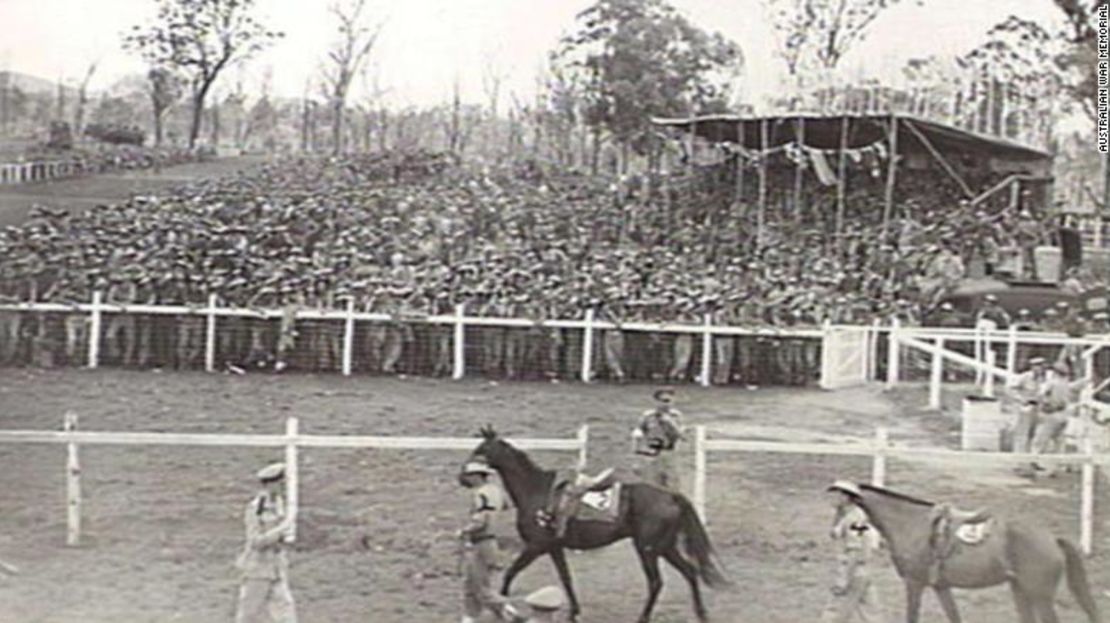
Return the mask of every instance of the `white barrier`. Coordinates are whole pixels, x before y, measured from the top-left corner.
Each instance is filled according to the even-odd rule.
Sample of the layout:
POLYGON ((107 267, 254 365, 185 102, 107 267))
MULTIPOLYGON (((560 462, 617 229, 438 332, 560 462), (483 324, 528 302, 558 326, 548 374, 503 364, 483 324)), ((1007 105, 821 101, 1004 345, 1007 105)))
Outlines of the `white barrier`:
POLYGON ((874 441, 842 444, 785 442, 727 439, 709 439, 704 425, 695 428, 695 456, 694 505, 703 521, 708 522, 705 507, 707 496, 707 453, 712 452, 754 452, 834 456, 859 456, 872 458, 872 485, 886 486, 886 458, 914 459, 936 459, 956 461, 973 466, 988 464, 1021 465, 1035 462, 1081 464, 1082 470, 1080 513, 1080 546, 1085 555, 1091 555, 1093 548, 1094 467, 1110 465, 1110 455, 1096 455, 1090 442, 1085 443, 1082 454, 1042 454, 965 451, 892 445, 884 428, 878 428, 874 441))
MULTIPOLYGON (((79 545, 81 526, 81 510, 80 468, 78 449, 80 445, 136 445, 230 447, 284 447, 287 470, 286 483, 287 508, 294 521, 293 539, 299 500, 299 479, 298 448, 414 449, 419 450, 473 450, 482 441, 478 438, 420 437, 412 436, 312 435, 300 433, 297 417, 287 418, 285 435, 186 433, 77 431, 77 415, 67 412, 62 431, 22 430, 0 430, 0 443, 55 443, 67 445, 66 481, 67 485, 67 545, 79 545)), ((577 452, 577 463, 581 469, 587 465, 588 457, 589 425, 582 425, 573 439, 505 438, 516 447, 525 450, 556 450, 577 452)))

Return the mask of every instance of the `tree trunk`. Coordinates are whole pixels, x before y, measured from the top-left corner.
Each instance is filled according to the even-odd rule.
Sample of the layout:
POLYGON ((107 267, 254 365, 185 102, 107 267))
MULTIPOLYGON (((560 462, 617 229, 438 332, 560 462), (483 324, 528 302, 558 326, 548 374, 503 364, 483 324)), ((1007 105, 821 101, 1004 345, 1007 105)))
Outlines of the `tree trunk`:
POLYGON ((193 96, 192 109, 192 116, 189 137, 189 148, 194 149, 201 129, 203 119, 204 103, 208 91, 211 85, 211 81, 200 86, 193 96))
POLYGON ((333 104, 333 130, 332 134, 333 146, 333 154, 338 155, 342 152, 343 143, 342 145, 343 133, 342 129, 343 119, 343 100, 338 98, 333 104))
POLYGON ((163 123, 164 109, 160 109, 156 106, 153 111, 153 122, 155 138, 155 147, 161 147, 163 140, 163 123))
POLYGON ((590 169, 592 175, 597 175, 598 171, 600 154, 600 129, 598 126, 594 126, 592 130, 592 135, 591 160, 590 169))

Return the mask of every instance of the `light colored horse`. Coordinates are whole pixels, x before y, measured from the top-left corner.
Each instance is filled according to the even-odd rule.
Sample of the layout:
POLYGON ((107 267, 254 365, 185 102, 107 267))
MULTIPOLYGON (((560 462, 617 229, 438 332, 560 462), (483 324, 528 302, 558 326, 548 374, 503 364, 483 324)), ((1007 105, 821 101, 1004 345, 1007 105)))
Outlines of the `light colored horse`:
POLYGON ((1098 623, 1102 620, 1092 596, 1082 558, 1075 545, 1066 539, 1055 537, 1045 529, 995 517, 991 529, 982 542, 972 546, 956 542, 949 553, 938 562, 935 543, 936 521, 938 505, 889 490, 864 484, 838 483, 829 488, 841 493, 865 511, 887 542, 895 568, 905 584, 907 599, 906 623, 918 623, 922 591, 927 586, 932 587, 950 623, 960 623, 961 619, 951 592, 952 588, 978 589, 1009 583, 1021 623, 1059 623, 1054 606, 1055 594, 1060 580, 1065 574, 1069 588, 1090 621, 1098 623))

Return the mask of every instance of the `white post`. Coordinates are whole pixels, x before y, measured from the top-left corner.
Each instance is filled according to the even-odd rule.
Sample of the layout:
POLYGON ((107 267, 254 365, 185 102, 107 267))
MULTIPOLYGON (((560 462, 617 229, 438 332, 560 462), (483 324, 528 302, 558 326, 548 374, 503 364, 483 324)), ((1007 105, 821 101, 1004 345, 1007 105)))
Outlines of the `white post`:
POLYGON ((592 376, 591 364, 592 360, 593 338, 594 308, 588 308, 585 314, 585 324, 583 336, 582 364, 581 377, 582 382, 590 383, 592 376))
POLYGON ((210 373, 215 371, 216 337, 216 318, 217 294, 209 294, 206 322, 205 353, 205 370, 210 373))
POLYGON ((98 367, 102 318, 101 309, 102 293, 99 291, 94 291, 92 299, 92 305, 89 336, 88 359, 88 368, 93 369, 98 367))
POLYGON ((707 479, 706 442, 706 429, 704 425, 700 425, 695 428, 695 464, 694 499, 695 508, 703 523, 707 523, 706 518, 706 483, 707 479))
POLYGON ((1085 459, 1081 469, 1081 510, 1080 543, 1081 551, 1086 555, 1091 555, 1093 551, 1093 516, 1095 472, 1093 440, 1088 437, 1083 440, 1083 451, 1085 459))
POLYGON ((994 397, 994 373, 993 369, 996 363, 996 356, 993 350, 989 348, 986 351, 987 364, 991 369, 987 371, 984 381, 983 394, 985 397, 992 398, 994 397))
POLYGON ((588 449, 589 429, 589 425, 582 425, 577 432, 577 440, 579 444, 578 469, 580 471, 584 470, 588 463, 588 449))
MULTIPOLYGON (((81 490, 80 481, 81 471, 79 462, 78 445, 72 442, 67 444, 66 482, 67 500, 67 529, 66 546, 74 546, 79 545, 81 525, 81 490)), ((77 429, 78 417, 76 413, 67 412, 64 417, 64 430, 71 433, 77 429)))
POLYGON ((886 389, 893 389, 898 382, 899 374, 899 354, 900 346, 898 334, 899 324, 896 318, 888 334, 888 349, 887 376, 886 389))
POLYGON ((888 430, 884 427, 876 427, 875 446, 875 454, 873 455, 872 478, 872 485, 881 487, 885 486, 886 466, 886 449, 888 445, 888 430))
POLYGON ((869 367, 867 373, 868 381, 876 380, 877 368, 878 350, 880 321, 874 318, 869 334, 870 343, 868 353, 868 363, 869 367))
POLYGON ((713 337, 711 333, 712 317, 710 313, 705 313, 703 321, 704 329, 702 343, 702 355, 700 379, 700 384, 704 387, 711 386, 712 342, 713 337))
POLYGON ((350 376, 352 371, 353 348, 355 328, 354 309, 354 302, 353 298, 348 298, 346 308, 346 313, 343 342, 342 361, 342 374, 345 376, 350 376))
POLYGON ((454 326, 453 353, 454 357, 453 364, 453 379, 458 380, 463 379, 465 372, 465 330, 464 319, 465 305, 461 303, 455 306, 455 312, 456 320, 454 326))
MULTIPOLYGON (((986 356, 983 351, 984 344, 982 338, 983 330, 981 324, 977 323, 974 329, 973 338, 973 355, 976 362, 982 362, 986 361, 986 356)), ((976 369, 976 385, 982 385, 985 381, 982 369, 978 367, 976 369)))
POLYGON ((933 410, 941 410, 941 405, 944 360, 942 353, 945 342, 944 338, 938 338, 934 341, 938 351, 933 354, 930 384, 929 403, 929 408, 933 410))
POLYGON ((1010 374, 1014 374, 1018 371, 1016 370, 1017 352, 1017 331, 1015 326, 1011 325, 1009 328, 1007 355, 1007 370, 1010 374))
POLYGON ((291 518, 292 528, 285 541, 292 543, 296 538, 296 525, 299 505, 298 447, 296 443, 298 435, 298 418, 290 416, 287 420, 286 432, 287 442, 285 449, 286 508, 287 516, 291 518))

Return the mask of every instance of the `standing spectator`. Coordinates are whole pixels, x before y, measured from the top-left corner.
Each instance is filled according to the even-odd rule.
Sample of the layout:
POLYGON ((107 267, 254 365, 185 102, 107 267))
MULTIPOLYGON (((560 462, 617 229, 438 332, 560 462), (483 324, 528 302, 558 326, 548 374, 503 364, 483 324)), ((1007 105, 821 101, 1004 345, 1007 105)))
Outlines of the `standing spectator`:
POLYGON ((460 484, 471 490, 471 503, 468 522, 458 533, 462 546, 464 585, 464 615, 461 623, 475 623, 487 608, 500 618, 512 620, 517 614, 506 598, 495 591, 492 584, 495 575, 500 566, 500 552, 497 542, 494 524, 499 513, 509 506, 502 489, 488 479, 496 472, 482 463, 472 462, 465 465, 459 477, 460 484))
POLYGON ((1034 357, 1029 360, 1030 369, 1012 378, 1003 395, 1003 405, 1008 407, 1017 416, 1012 435, 1012 447, 1014 453, 1025 453, 1029 451, 1030 441, 1037 424, 1039 406, 1042 389, 1046 379, 1046 360, 1042 357, 1034 357))
POLYGON ((662 487, 677 491, 681 491, 681 478, 677 461, 674 455, 678 442, 684 438, 684 429, 682 423, 682 413, 671 405, 676 391, 671 388, 663 388, 654 392, 655 407, 644 412, 639 422, 632 432, 636 453, 639 459, 637 472, 642 479, 662 487))
POLYGON ((279 623, 295 623, 297 619, 294 601, 288 583, 288 565, 285 543, 292 530, 294 518, 286 513, 283 493, 285 470, 284 463, 274 463, 260 470, 257 475, 264 489, 249 502, 244 513, 246 538, 243 550, 235 563, 242 574, 235 623, 250 623, 268 621, 279 623))
POLYGON ((871 569, 876 552, 881 546, 881 537, 878 531, 870 522, 866 514, 853 500, 852 494, 858 495, 859 489, 853 482, 837 481, 830 489, 835 492, 835 516, 831 534, 838 551, 836 571, 831 589, 833 598, 826 608, 821 619, 822 623, 876 623, 882 619, 881 606, 876 587, 873 582, 871 569))

